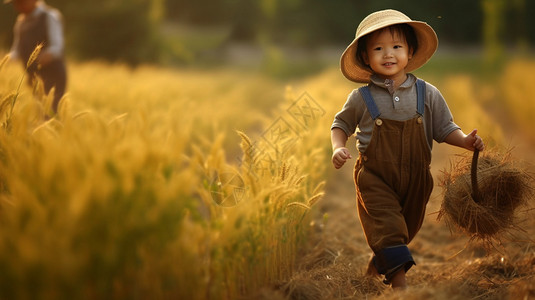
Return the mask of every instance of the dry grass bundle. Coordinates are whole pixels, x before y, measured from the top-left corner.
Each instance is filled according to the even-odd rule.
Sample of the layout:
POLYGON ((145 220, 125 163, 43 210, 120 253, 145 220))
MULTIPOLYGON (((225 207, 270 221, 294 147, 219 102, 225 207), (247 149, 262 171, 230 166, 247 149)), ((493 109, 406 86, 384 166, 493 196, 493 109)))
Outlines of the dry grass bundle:
POLYGON ((473 238, 489 241, 498 234, 515 227, 514 220, 516 209, 528 203, 526 202, 534 196, 531 176, 526 170, 513 161, 509 152, 504 154, 497 151, 487 150, 478 162, 479 152, 475 151, 471 162, 469 157, 465 157, 452 165, 450 171, 444 171, 440 184, 444 189, 444 198, 438 215, 438 219, 445 217, 448 225, 458 227, 473 238))

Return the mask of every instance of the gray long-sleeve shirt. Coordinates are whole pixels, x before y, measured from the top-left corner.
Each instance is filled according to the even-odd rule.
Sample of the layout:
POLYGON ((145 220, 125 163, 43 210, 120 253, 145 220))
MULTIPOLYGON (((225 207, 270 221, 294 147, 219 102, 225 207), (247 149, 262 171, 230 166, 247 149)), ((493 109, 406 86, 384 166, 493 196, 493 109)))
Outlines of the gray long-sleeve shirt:
MULTIPOLYGON (((376 76, 372 76, 369 88, 374 99, 381 114, 378 118, 402 121, 411 119, 417 116, 416 77, 409 73, 407 80, 391 93, 383 80, 376 76)), ((358 149, 361 153, 365 151, 371 139, 374 123, 361 95, 356 88, 350 93, 346 102, 341 111, 336 114, 333 122, 331 128, 339 128, 343 130, 348 137, 356 134, 358 145, 358 149)), ((426 82, 426 91, 424 117, 424 128, 429 147, 432 150, 433 140, 441 143, 451 132, 461 128, 453 122, 453 118, 445 100, 438 89, 432 85, 426 82)))

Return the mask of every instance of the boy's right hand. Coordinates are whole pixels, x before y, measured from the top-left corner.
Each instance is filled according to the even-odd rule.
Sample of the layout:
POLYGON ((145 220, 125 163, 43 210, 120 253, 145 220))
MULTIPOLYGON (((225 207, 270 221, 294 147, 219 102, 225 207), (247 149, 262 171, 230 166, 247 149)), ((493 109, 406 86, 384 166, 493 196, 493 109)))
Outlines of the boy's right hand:
POLYGON ((332 161, 335 168, 338 169, 342 167, 348 159, 351 159, 352 157, 349 151, 346 147, 342 147, 335 149, 332 156, 332 161))

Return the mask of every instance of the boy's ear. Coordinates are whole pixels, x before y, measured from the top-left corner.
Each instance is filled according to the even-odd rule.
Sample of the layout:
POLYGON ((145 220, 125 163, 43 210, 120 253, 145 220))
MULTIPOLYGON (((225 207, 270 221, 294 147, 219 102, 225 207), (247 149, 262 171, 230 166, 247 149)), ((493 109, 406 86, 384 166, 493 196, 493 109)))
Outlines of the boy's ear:
POLYGON ((409 49, 408 58, 410 61, 412 59, 414 50, 413 49, 409 49))

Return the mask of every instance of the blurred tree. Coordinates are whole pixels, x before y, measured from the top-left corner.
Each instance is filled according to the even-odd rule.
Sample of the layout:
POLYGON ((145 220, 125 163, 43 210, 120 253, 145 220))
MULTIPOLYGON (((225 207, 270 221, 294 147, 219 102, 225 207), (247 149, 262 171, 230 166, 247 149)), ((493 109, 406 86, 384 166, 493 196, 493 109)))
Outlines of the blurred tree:
POLYGON ((526 8, 527 8, 525 0, 512 0, 511 3, 512 9, 512 13, 510 17, 511 23, 511 30, 509 31, 513 37, 515 46, 519 51, 519 52, 524 53, 528 51, 528 29, 526 21, 526 15, 527 13, 526 8))
POLYGON ((334 43, 347 43, 352 40, 357 26, 360 21, 365 15, 362 5, 358 5, 355 1, 347 0, 341 0, 330 2, 319 0, 315 0, 301 1, 295 0, 293 1, 282 1, 277 8, 276 16, 272 17, 270 29, 269 33, 273 41, 279 43, 290 44, 296 46, 314 47, 334 43))
POLYGON ((257 2, 249 0, 227 0, 229 10, 233 12, 231 17, 228 21, 232 26, 232 32, 228 39, 234 40, 282 44, 311 47, 323 44, 345 42, 353 35, 359 16, 364 15, 353 0, 340 0, 333 2, 328 2, 321 0, 262 0, 257 2))
POLYGON ((150 12, 149 16, 150 16, 151 23, 156 24, 158 24, 164 19, 165 15, 165 4, 166 0, 152 0, 152 3, 150 12))
POLYGON ((330 2, 322 0, 263 0, 259 1, 243 0, 220 0, 228 3, 224 6, 233 14, 228 20, 234 29, 230 39, 248 40, 253 41, 259 38, 280 43, 311 47, 315 45, 334 43, 346 43, 351 40, 360 21, 371 12, 383 9, 390 8, 401 10, 411 18, 427 22, 434 27, 442 41, 454 43, 476 43, 481 41, 480 34, 482 18, 481 7, 478 0, 461 0, 439 1, 415 0, 411 1, 383 0, 372 1, 368 0, 339 0, 330 2))
MULTIPOLYGON (((212 25, 220 24, 228 20, 229 14, 228 12, 229 0, 166 0, 165 2, 166 18, 174 20, 179 20, 183 22, 199 26, 212 25)), ((247 1, 251 3, 256 1, 247 1)), ((234 2, 236 1, 232 0, 230 1, 234 2)))
POLYGON ((528 43, 528 44, 533 45, 535 42, 535 18, 531 17, 535 14, 535 1, 530 0, 525 2, 526 9, 525 10, 524 15, 528 17, 525 18, 525 25, 524 30, 526 31, 526 35, 528 43))
POLYGON ((252 42, 258 38, 258 33, 262 16, 259 5, 257 1, 245 0, 227 0, 225 3, 225 7, 229 13, 227 21, 231 24, 231 32, 229 36, 229 41, 252 42))
POLYGON ((157 0, 79 0, 75 2, 67 1, 65 8, 66 30, 70 47, 76 56, 86 59, 102 58, 114 61, 122 61, 132 64, 144 62, 156 61, 158 57, 158 47, 157 32, 159 23, 158 6, 161 2, 157 0))
POLYGON ((415 15, 408 15, 414 18, 425 21, 431 25, 437 33, 441 44, 450 44, 458 46, 466 45, 471 46, 480 45, 482 39, 481 35, 483 15, 479 0, 450 0, 448 1, 426 1, 420 4, 418 10, 415 8, 415 15))
MULTIPOLYGON (((322 44, 348 44, 354 36, 355 30, 362 18, 376 10, 390 8, 401 10, 411 18, 427 22, 435 29, 442 44, 468 45, 484 45, 489 59, 503 52, 503 43, 507 41, 529 46, 535 42, 535 18, 526 17, 535 13, 535 1, 517 0, 446 0, 439 1, 417 0, 406 1, 390 0, 338 0, 334 1, 316 0, 109 0, 45 0, 63 12, 66 22, 67 52, 82 58, 102 58, 133 63, 157 60, 162 49, 159 34, 162 20, 197 26, 222 26, 229 28, 228 41, 253 42, 288 45, 311 48, 322 44)), ((6 49, 10 46, 15 13, 10 5, 2 5, 0 9, 0 47, 6 49)))
POLYGON ((481 3, 484 15, 483 26, 483 42, 485 54, 485 60, 489 63, 493 64, 502 58, 504 51, 502 41, 502 31, 504 27, 504 11, 506 7, 506 0, 481 0, 481 3))

